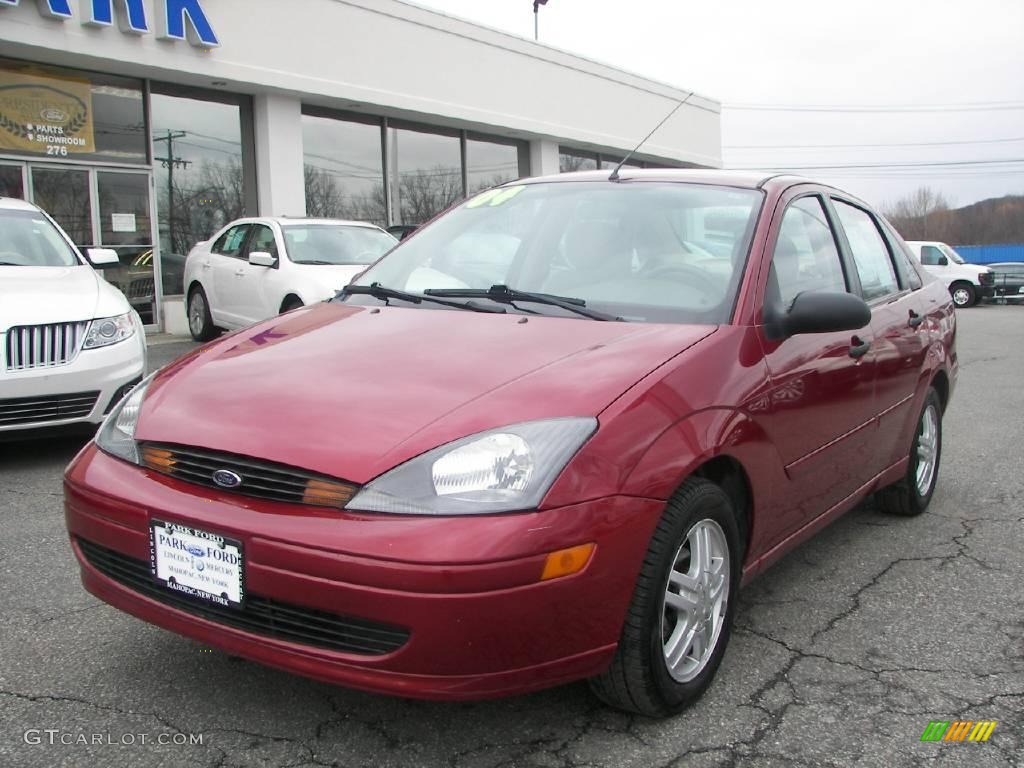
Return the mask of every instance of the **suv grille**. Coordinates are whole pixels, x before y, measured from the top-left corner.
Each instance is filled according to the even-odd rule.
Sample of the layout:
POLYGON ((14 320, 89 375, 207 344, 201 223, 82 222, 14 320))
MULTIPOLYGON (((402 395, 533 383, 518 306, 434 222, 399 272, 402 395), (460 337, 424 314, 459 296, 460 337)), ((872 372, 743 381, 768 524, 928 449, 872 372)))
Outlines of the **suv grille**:
POLYGON ((285 465, 217 451, 180 446, 145 443, 141 449, 142 462, 149 469, 196 484, 249 496, 277 501, 341 508, 354 496, 357 486, 329 477, 308 472, 285 465), (240 482, 233 486, 221 484, 214 481, 214 476, 221 470, 236 476, 240 482))
POLYGON ((86 417, 92 412, 100 392, 87 392, 47 396, 42 396, 0 400, 0 427, 86 417))
POLYGON ((140 594, 170 607, 207 620, 255 634, 328 650, 367 655, 383 655, 397 650, 408 641, 410 633, 405 629, 358 618, 352 618, 247 594, 242 608, 229 608, 197 601, 162 588, 153 579, 149 564, 77 537, 77 542, 86 561, 105 576, 140 594))
POLYGON ((979 274, 979 284, 984 285, 993 285, 995 282, 995 277, 994 273, 990 271, 991 272, 984 272, 979 274))
POLYGON ((21 326, 10 328, 7 333, 5 346, 7 370, 20 370, 59 366, 69 363, 74 360, 81 348, 89 325, 87 321, 28 326, 21 326))

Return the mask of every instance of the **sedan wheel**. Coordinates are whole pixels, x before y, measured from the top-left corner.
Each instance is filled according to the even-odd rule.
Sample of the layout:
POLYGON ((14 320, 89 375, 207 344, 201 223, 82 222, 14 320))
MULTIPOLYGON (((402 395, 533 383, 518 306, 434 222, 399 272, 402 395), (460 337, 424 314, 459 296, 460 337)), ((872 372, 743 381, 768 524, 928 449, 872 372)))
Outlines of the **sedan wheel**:
POLYGON ((217 334, 217 330, 213 323, 205 293, 201 287, 197 287, 190 293, 188 305, 187 314, 190 333, 195 341, 207 341, 213 339, 217 334))
POLYGON ((914 516, 924 512, 930 501, 936 485, 941 455, 942 431, 942 410, 941 401, 935 389, 930 387, 920 415, 912 444, 906 473, 900 481, 877 492, 876 503, 882 511, 905 516, 914 516))
POLYGON ((723 656, 731 630, 742 549, 740 545, 735 514, 728 496, 718 485, 701 478, 689 478, 670 499, 651 540, 638 577, 615 656, 605 672, 589 681, 596 695, 609 705, 650 716, 663 716, 676 713, 700 697, 710 683, 723 656))

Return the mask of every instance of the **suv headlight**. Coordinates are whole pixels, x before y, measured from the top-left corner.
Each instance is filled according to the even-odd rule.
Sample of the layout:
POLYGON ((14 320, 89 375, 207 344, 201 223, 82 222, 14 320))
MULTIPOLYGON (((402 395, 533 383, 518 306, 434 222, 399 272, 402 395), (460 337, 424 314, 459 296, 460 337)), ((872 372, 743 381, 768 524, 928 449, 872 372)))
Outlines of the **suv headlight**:
POLYGON ((591 416, 553 419, 516 424, 473 435, 433 449, 387 472, 363 487, 345 507, 351 510, 420 515, 447 515, 486 514, 535 508, 568 462, 597 428, 597 420, 591 416))
POLYGON ((140 464, 140 458, 137 444, 134 438, 139 412, 149 384, 155 373, 147 377, 128 393, 109 413, 98 431, 95 439, 98 447, 106 453, 134 464, 140 464))
POLYGON ((83 349, 92 349, 114 344, 132 337, 137 331, 133 316, 133 311, 119 316, 91 320, 85 339, 83 349))

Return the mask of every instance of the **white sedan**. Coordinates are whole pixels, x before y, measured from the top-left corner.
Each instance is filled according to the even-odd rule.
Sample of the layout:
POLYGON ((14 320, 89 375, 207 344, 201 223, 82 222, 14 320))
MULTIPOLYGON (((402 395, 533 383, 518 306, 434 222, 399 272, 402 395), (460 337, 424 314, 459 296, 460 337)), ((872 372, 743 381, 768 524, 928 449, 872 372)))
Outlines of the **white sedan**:
POLYGON ((199 342, 215 337, 220 329, 237 329, 286 311, 330 298, 360 272, 397 244, 397 239, 375 225, 359 222, 321 219, 247 218, 231 222, 208 241, 197 244, 190 253, 185 264, 184 280, 188 321, 191 334, 199 342))
MULTIPOLYGON (((50 217, 35 206, 17 199, 0 198, 0 440, 44 434, 39 428, 93 426, 101 422, 105 414, 144 374, 147 353, 142 321, 122 293, 103 279, 50 217)), ((118 256, 113 250, 94 248, 86 252, 94 265, 118 264, 118 256)))

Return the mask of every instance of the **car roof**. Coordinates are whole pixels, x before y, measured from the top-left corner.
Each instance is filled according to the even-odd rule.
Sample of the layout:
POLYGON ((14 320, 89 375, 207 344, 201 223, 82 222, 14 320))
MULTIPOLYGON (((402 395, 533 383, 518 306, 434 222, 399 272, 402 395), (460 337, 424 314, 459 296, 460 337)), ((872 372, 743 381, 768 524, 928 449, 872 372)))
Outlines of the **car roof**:
POLYGON ((32 204, 18 198, 4 197, 0 196, 0 209, 13 210, 19 210, 36 211, 40 210, 38 207, 32 204))
POLYGON ((310 224, 323 224, 381 229, 379 226, 369 222, 350 220, 308 217, 293 217, 281 216, 279 217, 256 217, 252 220, 272 221, 281 225, 310 224))
MULTIPOLYGON (((812 180, 790 174, 762 171, 747 171, 700 168, 688 169, 640 169, 623 167, 618 174, 619 180, 665 181, 759 189, 774 181, 782 182, 785 186, 802 183, 817 183, 812 180)), ((511 183, 537 183, 579 181, 604 181, 609 179, 611 169, 570 172, 519 180, 511 183)))

